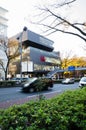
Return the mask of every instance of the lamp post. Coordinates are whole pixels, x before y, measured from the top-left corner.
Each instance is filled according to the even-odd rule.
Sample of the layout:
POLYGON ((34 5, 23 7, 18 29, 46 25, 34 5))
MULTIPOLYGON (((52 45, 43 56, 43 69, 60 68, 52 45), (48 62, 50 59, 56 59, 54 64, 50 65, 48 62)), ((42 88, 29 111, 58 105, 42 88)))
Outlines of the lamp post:
POLYGON ((16 38, 18 39, 16 40, 20 40, 19 45, 20 58, 20 77, 22 81, 22 38, 24 30, 25 31, 27 31, 27 27, 24 27, 23 30, 23 32, 21 32, 20 36, 16 38))

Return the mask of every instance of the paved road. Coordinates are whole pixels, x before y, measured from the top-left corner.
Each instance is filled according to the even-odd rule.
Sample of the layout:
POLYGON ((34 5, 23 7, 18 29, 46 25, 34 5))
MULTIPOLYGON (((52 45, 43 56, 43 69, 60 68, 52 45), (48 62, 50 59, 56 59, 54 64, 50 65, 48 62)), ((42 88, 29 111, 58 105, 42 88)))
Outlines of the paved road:
MULTIPOLYGON (((14 104, 21 104, 28 101, 29 100, 36 99, 38 97, 38 93, 37 92, 31 93, 22 93, 21 88, 22 87, 16 87, 12 88, 0 88, 0 108, 9 107, 7 106, 12 106, 14 104)), ((78 83, 74 83, 74 84, 67 85, 63 84, 54 84, 54 87, 50 90, 46 91, 42 91, 41 94, 42 94, 47 98, 49 98, 55 96, 55 95, 63 92, 64 91, 72 89, 76 89, 79 88, 78 85, 78 83)))

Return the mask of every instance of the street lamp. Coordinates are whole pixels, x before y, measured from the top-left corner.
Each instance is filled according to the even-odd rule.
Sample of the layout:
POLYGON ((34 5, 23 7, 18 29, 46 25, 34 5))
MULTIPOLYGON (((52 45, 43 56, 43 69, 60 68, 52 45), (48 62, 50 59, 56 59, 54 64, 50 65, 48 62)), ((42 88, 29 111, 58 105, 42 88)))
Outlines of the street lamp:
POLYGON ((24 27, 23 30, 23 32, 21 32, 20 36, 16 38, 18 39, 16 40, 20 40, 19 45, 20 58, 20 77, 22 81, 22 38, 24 30, 25 31, 27 31, 27 27, 24 27))

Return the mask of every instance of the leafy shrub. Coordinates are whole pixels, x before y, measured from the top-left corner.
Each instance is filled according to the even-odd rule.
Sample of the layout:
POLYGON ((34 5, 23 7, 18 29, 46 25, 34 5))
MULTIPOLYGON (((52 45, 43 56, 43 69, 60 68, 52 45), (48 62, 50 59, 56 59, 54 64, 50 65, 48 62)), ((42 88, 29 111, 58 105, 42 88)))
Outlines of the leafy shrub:
POLYGON ((46 78, 41 78, 39 79, 37 80, 39 81, 36 81, 34 86, 36 86, 36 90, 39 92, 42 90, 48 89, 49 86, 52 86, 53 83, 51 82, 53 82, 52 79, 46 78))
POLYGON ((84 89, 72 90, 74 91, 68 91, 51 99, 38 101, 31 101, 22 105, 14 106, 7 109, 3 110, 0 111, 0 125, 2 129, 3 130, 75 130, 73 129, 82 130, 86 130, 86 88, 82 88, 84 89))

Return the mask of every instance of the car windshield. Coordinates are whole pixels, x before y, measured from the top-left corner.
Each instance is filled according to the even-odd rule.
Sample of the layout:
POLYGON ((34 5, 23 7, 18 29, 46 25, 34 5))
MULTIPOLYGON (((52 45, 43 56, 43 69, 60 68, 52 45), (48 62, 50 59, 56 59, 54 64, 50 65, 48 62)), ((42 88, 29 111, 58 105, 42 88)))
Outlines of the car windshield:
POLYGON ((86 83, 86 77, 84 77, 80 79, 82 80, 80 81, 85 81, 86 83))

